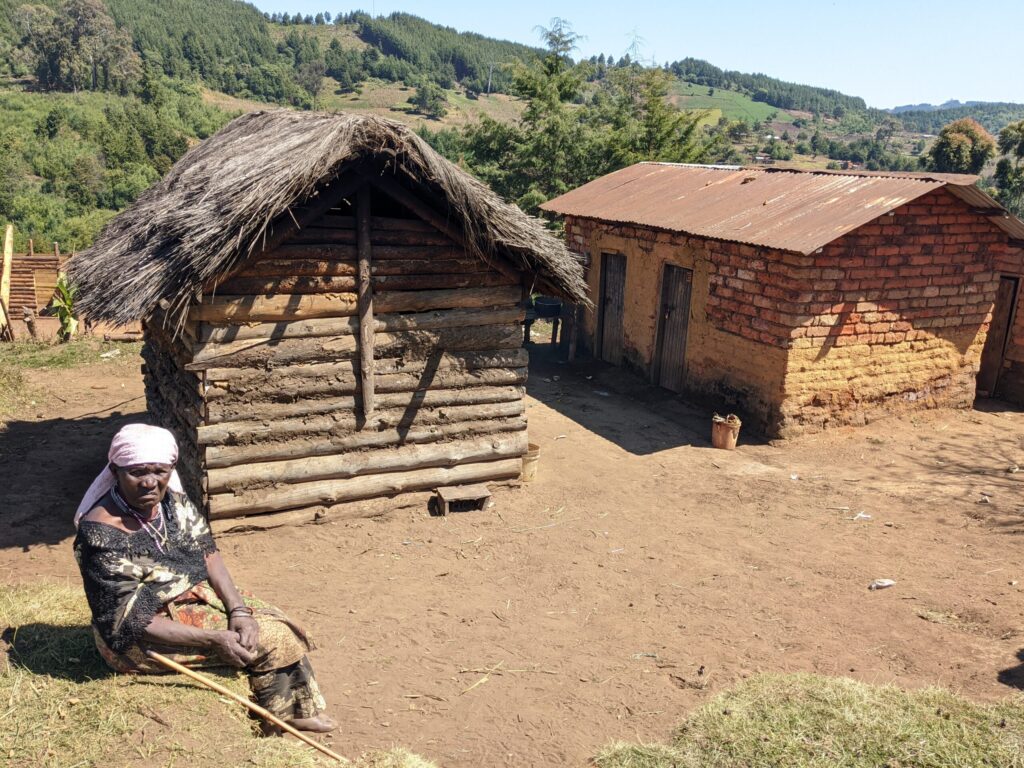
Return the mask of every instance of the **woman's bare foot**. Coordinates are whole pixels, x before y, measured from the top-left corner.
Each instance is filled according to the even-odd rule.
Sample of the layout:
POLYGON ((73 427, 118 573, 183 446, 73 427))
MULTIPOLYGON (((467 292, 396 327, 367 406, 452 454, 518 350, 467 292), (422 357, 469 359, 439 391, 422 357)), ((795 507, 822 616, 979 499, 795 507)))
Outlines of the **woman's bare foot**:
POLYGON ((338 723, 325 714, 320 714, 311 718, 298 718, 288 721, 290 725, 299 730, 320 733, 324 733, 332 731, 338 728, 338 723))

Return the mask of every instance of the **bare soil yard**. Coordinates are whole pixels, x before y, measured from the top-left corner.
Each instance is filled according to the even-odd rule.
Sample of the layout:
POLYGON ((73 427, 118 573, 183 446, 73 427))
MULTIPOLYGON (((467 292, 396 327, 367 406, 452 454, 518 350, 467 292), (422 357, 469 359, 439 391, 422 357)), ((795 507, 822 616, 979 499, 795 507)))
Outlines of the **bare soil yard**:
MULTIPOLYGON (((529 387, 530 439, 541 446, 539 478, 521 489, 500 489, 491 510, 433 519, 423 510, 404 510, 376 519, 226 536, 219 542, 238 583, 281 605, 313 630, 321 648, 312 656, 334 716, 344 724, 330 744, 346 754, 399 744, 446 767, 582 765, 610 740, 665 741, 688 712, 734 682, 761 671, 810 671, 914 688, 937 683, 980 700, 997 700, 1023 688, 1024 470, 1024 414, 994 402, 970 412, 935 412, 768 446, 741 435, 741 448, 731 453, 709 448, 710 414, 608 369, 559 365, 537 353, 529 387), (897 581, 889 590, 868 591, 868 583, 882 577, 897 581)), ((39 397, 0 433, 0 579, 10 582, 79 575, 70 550, 72 509, 104 458, 110 435, 122 424, 143 415, 142 383, 135 366, 108 365, 24 374, 39 397)))

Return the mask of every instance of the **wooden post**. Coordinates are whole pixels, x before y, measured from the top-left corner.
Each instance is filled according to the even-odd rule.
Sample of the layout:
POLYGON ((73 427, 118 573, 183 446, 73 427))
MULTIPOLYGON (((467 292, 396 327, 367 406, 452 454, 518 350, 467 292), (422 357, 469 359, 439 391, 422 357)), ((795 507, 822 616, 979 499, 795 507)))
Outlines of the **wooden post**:
POLYGON ((578 330, 580 319, 580 310, 579 305, 573 304, 571 309, 569 335, 568 361, 571 362, 575 361, 577 350, 578 330))
POLYGON ((9 224, 6 229, 3 246, 3 253, 2 270, 0 270, 0 312, 2 316, 0 320, 0 328, 5 338, 13 338, 13 327, 10 315, 8 310, 10 305, 11 275, 13 256, 13 225, 9 224))
POLYGON ((358 190, 356 199, 358 268, 357 281, 357 303, 359 319, 359 336, 361 399, 364 418, 371 416, 374 410, 374 340, 375 328, 373 310, 373 297, 371 275, 371 193, 369 185, 364 185, 358 190))

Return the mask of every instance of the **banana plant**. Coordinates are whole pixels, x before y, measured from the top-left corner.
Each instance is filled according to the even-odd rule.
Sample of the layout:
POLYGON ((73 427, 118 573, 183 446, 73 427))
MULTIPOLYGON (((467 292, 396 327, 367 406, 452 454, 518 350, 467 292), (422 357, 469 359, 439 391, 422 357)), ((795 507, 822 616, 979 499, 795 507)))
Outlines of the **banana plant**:
POLYGON ((67 342, 77 333, 78 321, 74 314, 74 305, 77 288, 71 284, 65 273, 60 273, 57 284, 55 294, 49 307, 50 312, 58 317, 60 324, 59 336, 62 342, 67 342))

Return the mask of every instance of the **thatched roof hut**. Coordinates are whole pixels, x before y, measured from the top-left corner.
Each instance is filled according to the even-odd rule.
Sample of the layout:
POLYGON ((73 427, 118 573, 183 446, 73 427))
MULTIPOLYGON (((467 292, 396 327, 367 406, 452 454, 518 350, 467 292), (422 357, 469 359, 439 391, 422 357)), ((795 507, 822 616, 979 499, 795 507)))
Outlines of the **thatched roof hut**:
POLYGON ((92 248, 72 259, 68 272, 79 288, 79 309, 86 318, 117 324, 145 320, 147 396, 154 419, 178 433, 183 477, 215 518, 318 506, 445 485, 515 477, 527 445, 522 401, 527 359, 520 345, 524 298, 533 290, 587 303, 581 265, 543 226, 438 154, 404 125, 376 117, 272 111, 244 115, 184 156, 164 178, 109 224, 92 248))

